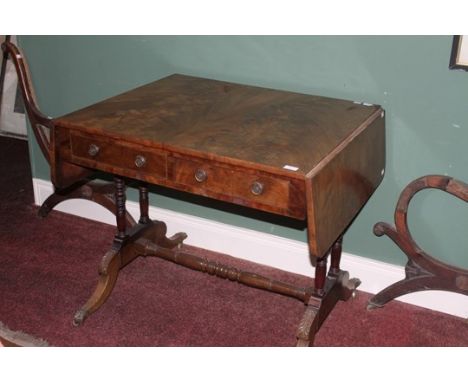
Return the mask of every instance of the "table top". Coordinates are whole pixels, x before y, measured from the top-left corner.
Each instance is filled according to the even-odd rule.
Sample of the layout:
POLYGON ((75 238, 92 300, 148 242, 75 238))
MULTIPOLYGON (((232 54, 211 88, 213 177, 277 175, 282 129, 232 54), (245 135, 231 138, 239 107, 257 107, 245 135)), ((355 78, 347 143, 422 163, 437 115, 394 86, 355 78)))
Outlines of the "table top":
POLYGON ((210 156, 214 158, 226 158, 253 163, 276 169, 289 169, 298 174, 307 174, 343 142, 350 139, 354 132, 374 119, 382 111, 378 105, 365 105, 349 101, 263 88, 176 74, 134 89, 55 119, 54 123, 58 126, 84 131, 153 147, 167 148, 173 151, 179 149, 210 156))

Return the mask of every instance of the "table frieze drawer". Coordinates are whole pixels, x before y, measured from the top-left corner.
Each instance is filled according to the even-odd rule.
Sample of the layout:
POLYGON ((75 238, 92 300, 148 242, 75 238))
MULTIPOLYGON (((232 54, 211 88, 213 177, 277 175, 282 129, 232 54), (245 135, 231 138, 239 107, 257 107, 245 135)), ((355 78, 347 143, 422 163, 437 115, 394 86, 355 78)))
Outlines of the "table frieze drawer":
POLYGON ((287 179, 282 179, 270 176, 266 173, 246 170, 245 171, 223 165, 195 160, 172 157, 168 157, 168 179, 173 181, 176 185, 182 185, 188 191, 203 195, 210 196, 214 193, 224 195, 226 200, 243 205, 263 205, 272 207, 264 209, 275 212, 279 212, 288 215, 289 204, 290 200, 290 181, 287 179))
POLYGON ((134 178, 140 178, 145 175, 158 178, 166 178, 166 156, 165 152, 154 149, 148 149, 143 147, 120 142, 112 139, 90 137, 81 133, 71 132, 71 150, 72 160, 83 165, 105 171, 110 171, 134 178))
POLYGON ((290 183, 288 180, 275 178, 262 173, 258 174, 247 174, 243 172, 233 172, 231 181, 232 193, 234 195, 253 202, 270 205, 282 209, 288 209, 290 196, 290 183))

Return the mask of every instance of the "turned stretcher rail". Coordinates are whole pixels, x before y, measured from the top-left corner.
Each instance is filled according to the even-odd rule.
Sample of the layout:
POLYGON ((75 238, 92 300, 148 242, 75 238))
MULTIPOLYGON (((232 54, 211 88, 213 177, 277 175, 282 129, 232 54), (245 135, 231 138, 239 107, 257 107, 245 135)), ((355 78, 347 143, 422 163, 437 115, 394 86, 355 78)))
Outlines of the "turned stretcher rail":
POLYGON ((306 304, 313 292, 313 288, 304 288, 265 277, 255 273, 240 270, 234 267, 229 266, 177 250, 173 250, 161 247, 146 238, 140 238, 135 242, 136 250, 144 256, 155 256, 185 267, 232 281, 235 281, 248 286, 269 291, 296 298, 306 304))

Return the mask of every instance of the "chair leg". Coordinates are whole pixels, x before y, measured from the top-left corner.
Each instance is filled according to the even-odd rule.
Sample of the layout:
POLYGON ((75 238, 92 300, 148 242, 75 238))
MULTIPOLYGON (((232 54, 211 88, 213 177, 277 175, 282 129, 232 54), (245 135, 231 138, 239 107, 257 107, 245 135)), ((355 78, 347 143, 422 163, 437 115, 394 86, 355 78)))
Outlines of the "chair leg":
POLYGON ((418 192, 425 189, 437 189, 452 195, 466 202, 468 201, 468 184, 446 176, 436 175, 428 175, 417 179, 408 184, 401 193, 395 209, 395 226, 382 222, 375 224, 373 233, 377 236, 386 235, 396 244, 407 257, 408 261, 405 270, 405 278, 389 286, 374 296, 368 303, 368 310, 382 307, 387 303, 400 296, 419 291, 435 290, 448 291, 468 295, 468 270, 453 266, 440 260, 421 249, 412 236, 408 227, 407 220, 408 206, 414 195, 418 192))

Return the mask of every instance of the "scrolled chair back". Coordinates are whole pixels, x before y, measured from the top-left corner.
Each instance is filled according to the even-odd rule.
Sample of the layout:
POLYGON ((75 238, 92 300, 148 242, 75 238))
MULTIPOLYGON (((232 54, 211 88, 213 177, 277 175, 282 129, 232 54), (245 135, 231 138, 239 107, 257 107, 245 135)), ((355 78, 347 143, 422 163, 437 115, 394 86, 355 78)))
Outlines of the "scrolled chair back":
POLYGON ((33 131, 36 139, 47 161, 50 163, 50 137, 53 126, 53 119, 43 114, 39 109, 31 80, 29 69, 23 54, 15 44, 7 41, 2 44, 2 49, 4 53, 10 56, 14 64, 18 78, 18 83, 20 87, 26 111, 33 131))

